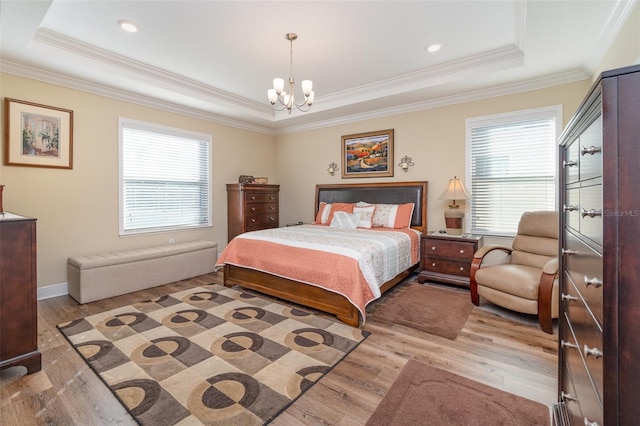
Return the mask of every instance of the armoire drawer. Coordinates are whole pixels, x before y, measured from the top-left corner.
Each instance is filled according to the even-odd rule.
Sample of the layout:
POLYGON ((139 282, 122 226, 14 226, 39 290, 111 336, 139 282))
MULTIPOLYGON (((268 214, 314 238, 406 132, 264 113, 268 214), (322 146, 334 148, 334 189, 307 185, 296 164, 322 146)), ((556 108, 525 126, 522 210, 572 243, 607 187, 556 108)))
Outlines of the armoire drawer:
POLYGON ((570 277, 576 288, 600 325, 603 325, 603 287, 607 285, 603 280, 603 260, 601 254, 596 251, 578 239, 575 235, 570 232, 566 232, 565 247, 562 248, 569 251, 570 254, 564 254, 563 258, 566 271, 570 277))
POLYGON ((602 119, 600 115, 582 134, 579 139, 580 148, 580 157, 579 161, 580 175, 580 180, 583 181, 597 177, 602 176, 602 119))
POLYGON ((601 179, 593 180, 599 184, 580 187, 579 206, 580 233, 597 244, 601 246, 603 241, 603 212, 602 189, 601 179))
POLYGON ((591 422, 597 421, 599 425, 603 425, 603 414, 602 410, 603 406, 602 402, 595 390, 593 382, 587 371, 574 336, 570 326, 569 320, 566 317, 561 319, 560 324, 562 328, 560 335, 563 336, 563 340, 560 344, 560 349, 563 353, 564 365, 562 365, 564 382, 561 387, 561 391, 567 396, 563 398, 566 404, 572 420, 572 424, 581 425, 585 424, 585 419, 591 422))
POLYGON ((580 296, 570 278, 565 276, 567 284, 563 296, 568 294, 568 298, 563 297, 565 311, 578 346, 577 350, 581 352, 583 360, 588 370, 594 386, 600 400, 602 400, 603 392, 603 337, 601 325, 597 323, 591 312, 580 296))

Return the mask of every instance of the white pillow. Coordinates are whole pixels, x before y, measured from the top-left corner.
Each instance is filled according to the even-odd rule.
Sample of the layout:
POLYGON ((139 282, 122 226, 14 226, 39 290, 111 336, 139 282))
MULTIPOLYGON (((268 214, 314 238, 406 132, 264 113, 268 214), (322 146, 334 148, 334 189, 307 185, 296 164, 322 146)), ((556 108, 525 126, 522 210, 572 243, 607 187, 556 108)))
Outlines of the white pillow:
POLYGON ((345 228, 350 229, 355 229, 358 227, 358 223, 360 219, 360 213, 348 213, 340 211, 336 211, 334 215, 332 220, 330 224, 331 227, 345 228))
POLYGON ((358 228, 372 228, 372 220, 376 206, 374 205, 366 205, 366 207, 360 207, 356 206, 353 210, 354 213, 360 213, 360 218, 358 224, 358 228))

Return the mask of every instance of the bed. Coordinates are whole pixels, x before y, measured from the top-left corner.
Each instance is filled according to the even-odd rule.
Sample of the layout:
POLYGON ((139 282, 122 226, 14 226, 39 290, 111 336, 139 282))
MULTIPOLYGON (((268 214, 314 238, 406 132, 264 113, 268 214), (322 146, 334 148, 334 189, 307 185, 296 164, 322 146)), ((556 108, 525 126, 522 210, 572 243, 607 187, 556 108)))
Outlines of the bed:
MULTIPOLYGON (((233 239, 221 254, 216 264, 216 268, 224 268, 224 285, 228 287, 236 285, 334 315, 342 322, 357 327, 365 320, 364 306, 373 300, 356 301, 350 292, 334 288, 324 288, 305 277, 294 279, 283 273, 273 271, 278 270, 279 264, 272 269, 262 266, 261 253, 275 251, 255 248, 262 244, 272 244, 271 236, 283 234, 292 236, 296 232, 306 234, 301 240, 313 240, 317 233, 326 233, 329 227, 320 225, 304 225, 268 230, 271 234, 264 235, 259 231, 243 234, 233 239), (246 264, 235 259, 229 254, 234 250, 245 254, 246 264), (246 256, 248 251, 252 251, 251 256, 246 256)), ((428 183, 424 181, 416 182, 365 183, 351 184, 317 185, 316 190, 314 217, 318 216, 318 210, 326 204, 352 203, 387 204, 399 205, 413 203, 414 207, 410 219, 410 229, 398 230, 389 229, 384 231, 402 231, 375 233, 381 239, 402 238, 394 235, 400 233, 417 235, 417 247, 413 248, 414 252, 408 265, 393 276, 374 286, 372 292, 378 293, 376 288, 379 284, 379 295, 375 295, 374 300, 412 273, 419 265, 419 256, 415 257, 415 251, 419 249, 419 235, 427 231, 427 199, 428 183)), ((336 271, 327 271, 334 260, 327 253, 321 254, 317 251, 307 250, 305 254, 305 261, 311 260, 314 265, 313 270, 309 268, 309 276, 332 273, 336 271)), ((279 258, 286 260, 295 248, 278 246, 279 258)), ((362 281, 354 276, 353 282, 362 281)), ((343 233, 356 232, 346 229, 343 233)), ((411 236, 413 245, 416 237, 411 236)), ((361 289, 360 292, 366 293, 367 289, 361 289)))

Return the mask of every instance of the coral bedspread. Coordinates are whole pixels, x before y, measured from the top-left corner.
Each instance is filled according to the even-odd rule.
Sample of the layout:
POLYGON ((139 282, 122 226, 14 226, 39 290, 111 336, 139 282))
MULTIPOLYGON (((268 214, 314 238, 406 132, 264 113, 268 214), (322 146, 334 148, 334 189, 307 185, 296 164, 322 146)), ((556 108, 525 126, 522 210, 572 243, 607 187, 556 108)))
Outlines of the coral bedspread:
POLYGON ((359 229, 347 229, 318 225, 302 225, 248 232, 235 237, 222 252, 216 263, 216 270, 229 264, 265 272, 311 285, 318 286, 346 297, 360 312, 364 321, 366 304, 380 297, 380 286, 419 261, 419 232, 412 229, 391 229, 385 228, 359 229))

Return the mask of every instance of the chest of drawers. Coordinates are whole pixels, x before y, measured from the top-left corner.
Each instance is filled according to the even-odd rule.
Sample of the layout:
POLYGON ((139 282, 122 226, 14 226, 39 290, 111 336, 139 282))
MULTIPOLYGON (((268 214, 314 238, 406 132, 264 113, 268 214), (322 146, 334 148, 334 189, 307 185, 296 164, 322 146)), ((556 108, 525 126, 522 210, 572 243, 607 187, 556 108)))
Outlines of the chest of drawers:
POLYGON ((0 216, 0 369, 15 366, 25 366, 28 374, 41 370, 41 354, 37 345, 37 301, 36 220, 8 213, 0 216))
POLYGON ((560 240, 561 257, 559 274, 561 299, 559 326, 558 404, 554 408, 554 422, 559 425, 637 425, 640 418, 640 338, 636 329, 640 321, 640 187, 640 119, 640 67, 636 66, 603 73, 561 136, 559 145, 560 177, 559 205, 561 209, 560 240))
POLYGON ((469 280, 471 263, 475 252, 481 243, 482 237, 474 235, 456 236, 449 236, 445 234, 431 233, 421 236, 421 252, 420 272, 417 280, 421 283, 428 280, 469 287, 469 280))
POLYGON ((279 226, 279 185, 263 184, 227 184, 228 212, 228 239, 229 241, 238 235, 245 232, 263 229, 274 228, 279 226))

